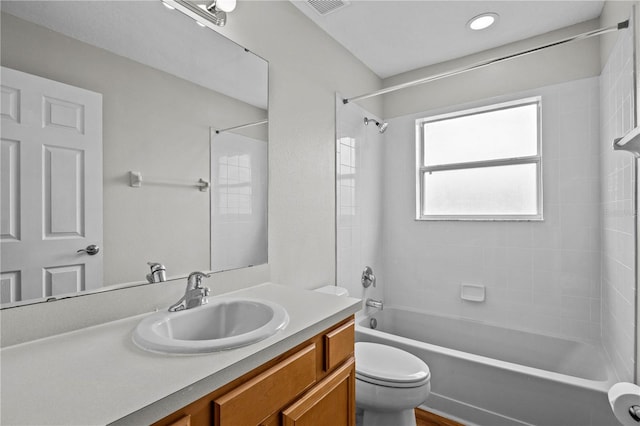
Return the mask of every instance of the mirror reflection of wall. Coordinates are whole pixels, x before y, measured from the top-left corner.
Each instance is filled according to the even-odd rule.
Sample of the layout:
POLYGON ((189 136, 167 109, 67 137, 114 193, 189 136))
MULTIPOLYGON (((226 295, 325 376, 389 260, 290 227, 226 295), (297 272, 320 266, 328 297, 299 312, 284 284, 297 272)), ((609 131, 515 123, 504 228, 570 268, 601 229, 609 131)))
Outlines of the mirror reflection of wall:
MULTIPOLYGON (((181 277, 194 270, 216 270, 211 263, 210 220, 210 192, 198 190, 199 180, 210 181, 210 126, 223 127, 266 119, 267 62, 212 31, 196 26, 192 19, 163 7, 161 2, 56 2, 8 2, 2 1, 1 65, 38 78, 92 92, 102 97, 101 137, 103 146, 101 168, 82 163, 75 174, 101 173, 103 201, 100 235, 89 241, 77 239, 85 233, 85 225, 93 220, 89 209, 81 210, 73 221, 78 235, 67 234, 48 240, 65 240, 68 244, 63 254, 70 259, 55 267, 38 259, 37 252, 51 250, 46 247, 24 252, 25 267, 44 280, 44 284, 30 279, 2 259, 2 307, 95 289, 145 283, 149 268, 147 261, 165 264, 168 278, 181 277), (87 267, 74 267, 82 259, 103 263, 101 271, 90 278, 87 267), (139 171, 144 178, 141 187, 129 186, 129 171, 139 171), (100 252, 89 258, 84 251, 76 255, 76 249, 85 249, 90 243, 100 246, 100 252), (37 292, 28 291, 24 285, 36 286, 37 292), (212 63, 224 69, 220 75, 212 63), (240 87, 235 93, 233 83, 240 87)), ((27 211, 27 200, 40 199, 26 192, 26 183, 47 164, 8 163, 2 163, 3 183, 7 174, 13 176, 18 191, 13 204, 5 202, 9 192, 3 185, 3 235, 6 227, 27 227, 20 217, 7 221, 9 211, 27 211)), ((24 160, 26 140, 3 146, 18 153, 11 158, 24 160)), ((59 108, 48 113, 58 121, 70 114, 68 108, 59 108)), ((81 185, 77 189, 78 197, 90 197, 98 192, 81 185)), ((3 130, 7 119, 5 112, 7 85, 3 74, 3 130)), ((3 253, 7 244, 20 245, 22 236, 10 242, 2 236, 3 253)), ((50 199, 67 209, 70 204, 54 194, 50 199)), ((226 264, 228 269, 256 264, 226 264)), ((47 235, 38 228, 34 234, 47 235)))
POLYGON ((267 143, 262 140, 228 131, 213 135, 211 151, 212 187, 211 209, 212 215, 211 244, 211 261, 213 270, 228 270, 239 264, 248 265, 259 265, 267 262, 267 182, 268 178, 267 143))

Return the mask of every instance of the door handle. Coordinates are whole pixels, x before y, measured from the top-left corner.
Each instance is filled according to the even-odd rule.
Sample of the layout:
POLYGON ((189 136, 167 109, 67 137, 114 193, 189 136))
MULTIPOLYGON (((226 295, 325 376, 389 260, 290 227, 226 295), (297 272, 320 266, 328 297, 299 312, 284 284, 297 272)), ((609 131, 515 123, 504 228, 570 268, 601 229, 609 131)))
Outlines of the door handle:
POLYGON ((99 254, 100 248, 96 245, 93 244, 88 246, 84 249, 77 250, 77 253, 85 252, 87 254, 92 256, 97 254, 98 252, 99 254))

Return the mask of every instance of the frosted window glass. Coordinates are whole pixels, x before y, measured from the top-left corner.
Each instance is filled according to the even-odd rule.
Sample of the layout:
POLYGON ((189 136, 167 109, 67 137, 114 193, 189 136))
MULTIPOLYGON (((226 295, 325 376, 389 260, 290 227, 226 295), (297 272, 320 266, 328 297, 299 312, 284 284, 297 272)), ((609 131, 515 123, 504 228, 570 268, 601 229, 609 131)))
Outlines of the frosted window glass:
POLYGON ((537 117, 538 103, 525 105, 449 118, 431 122, 424 122, 423 127, 424 135, 423 164, 427 166, 530 156, 538 154, 538 121, 537 117))
POLYGON ((423 174, 423 215, 468 215, 472 216, 485 215, 534 215, 538 214, 537 197, 537 164, 518 164, 516 165, 448 170, 423 174))

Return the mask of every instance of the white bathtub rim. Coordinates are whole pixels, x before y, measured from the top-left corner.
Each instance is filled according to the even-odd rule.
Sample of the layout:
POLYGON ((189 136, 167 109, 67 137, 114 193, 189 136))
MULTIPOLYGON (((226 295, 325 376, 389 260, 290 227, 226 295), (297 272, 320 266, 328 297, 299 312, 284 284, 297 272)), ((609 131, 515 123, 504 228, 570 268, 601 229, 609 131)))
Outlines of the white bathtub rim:
MULTIPOLYGON (((478 319, 464 316, 448 314, 426 309, 418 309, 410 306, 391 304, 385 304, 384 307, 389 310, 393 309, 397 310, 406 311, 418 314, 424 314, 453 320, 457 320, 515 331, 534 334, 592 346, 598 351, 603 352, 602 345, 600 340, 582 339, 571 336, 564 335, 560 333, 542 332, 538 330, 515 326, 509 327, 491 321, 478 319)), ((373 314, 380 312, 377 309, 369 308, 361 310, 356 313, 356 322, 369 317, 373 314)))
MULTIPOLYGON (((607 379, 601 382, 606 382, 609 387, 616 382, 620 381, 613 367, 612 359, 610 355, 606 350, 601 340, 581 339, 564 335, 559 333, 543 333, 537 330, 520 327, 505 327, 500 324, 485 320, 481 320, 473 318, 448 314, 425 309, 419 309, 402 305, 390 304, 385 306, 390 310, 392 309, 406 311, 417 314, 424 314, 453 320, 457 320, 515 331, 534 334, 580 344, 588 346, 598 353, 605 362, 604 367, 607 375, 607 379)), ((370 308, 358 311, 355 315, 356 324, 360 324, 362 320, 370 318, 371 315, 380 312, 376 309, 370 308)), ((462 350, 457 352, 465 353, 462 350)))
MULTIPOLYGON (((617 381, 609 364, 605 365, 605 369, 607 374, 607 379, 603 381, 590 380, 513 363, 444 347, 424 342, 419 342, 419 345, 429 350, 447 355, 455 358, 493 366, 493 367, 509 371, 518 374, 537 377, 559 383, 567 383, 580 388, 607 393, 605 392, 617 381)), ((416 340, 394 335, 380 330, 372 330, 371 328, 360 325, 360 321, 368 319, 363 316, 356 323, 356 341, 358 341, 358 334, 366 335, 375 337, 380 334, 391 341, 395 341, 406 346, 415 346, 416 340)))
MULTIPOLYGON (((533 424, 498 413, 477 406, 453 399, 435 392, 431 392, 429 399, 419 407, 425 410, 460 423, 467 426, 479 426, 478 424, 474 423, 469 419, 463 417, 459 417, 430 406, 429 401, 433 402, 434 399, 439 399, 455 405, 463 407, 467 410, 471 410, 475 412, 475 417, 479 413, 483 416, 502 420, 503 422, 508 421, 509 425, 524 426, 536 426, 533 424)), ((487 424, 497 424, 497 422, 493 421, 487 424)))

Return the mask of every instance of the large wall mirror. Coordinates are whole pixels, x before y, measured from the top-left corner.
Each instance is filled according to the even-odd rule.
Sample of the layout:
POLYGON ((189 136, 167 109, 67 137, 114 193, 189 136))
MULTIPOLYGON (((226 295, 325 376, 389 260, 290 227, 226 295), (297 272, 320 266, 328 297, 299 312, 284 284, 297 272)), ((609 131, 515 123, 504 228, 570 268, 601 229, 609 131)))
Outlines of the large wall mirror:
MULTIPOLYGON (((267 263, 267 122, 268 62, 210 29, 197 24, 192 14, 166 7, 160 0, 136 1, 1 1, 1 24, 2 142, 0 154, 1 284, 0 299, 3 308, 144 283, 158 279, 182 277, 195 270, 218 271, 267 263), (163 264, 165 272, 151 276, 151 263, 163 264)), ((171 4, 196 8, 197 4, 179 1, 171 4)))

